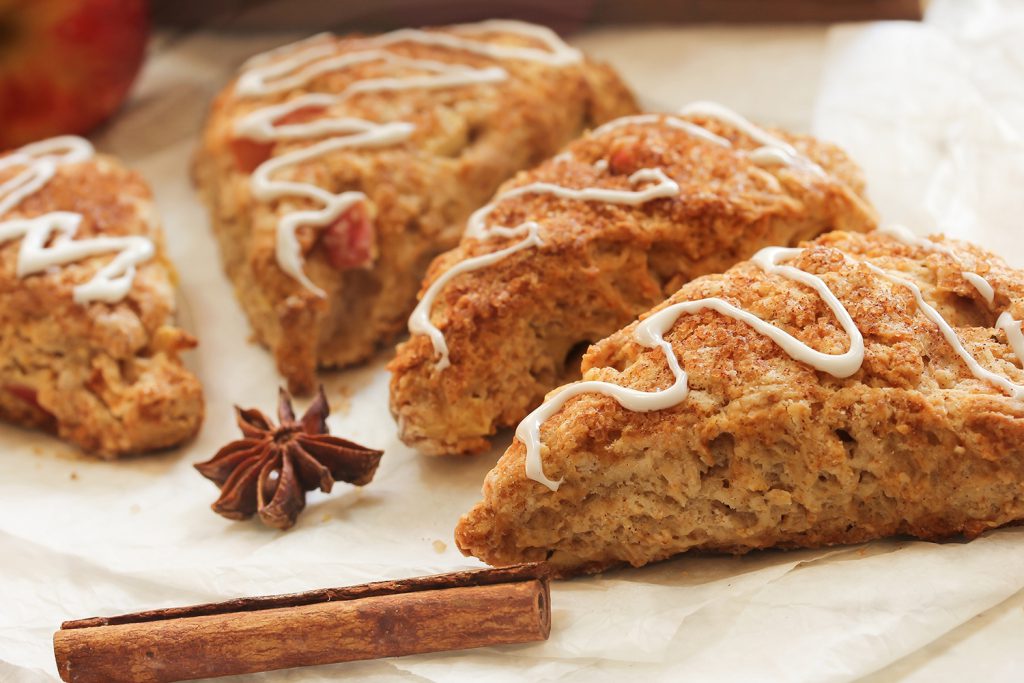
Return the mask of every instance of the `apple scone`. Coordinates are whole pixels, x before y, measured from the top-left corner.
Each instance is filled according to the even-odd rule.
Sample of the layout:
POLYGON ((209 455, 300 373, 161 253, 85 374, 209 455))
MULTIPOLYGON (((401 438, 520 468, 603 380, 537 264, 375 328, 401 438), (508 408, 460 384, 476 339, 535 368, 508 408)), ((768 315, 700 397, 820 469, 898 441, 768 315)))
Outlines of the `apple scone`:
POLYGON ((763 547, 820 547, 904 534, 926 539, 968 536, 1024 519, 1024 272, 1009 268, 1000 258, 963 242, 915 237, 904 228, 862 234, 835 231, 799 248, 767 248, 723 274, 698 278, 634 323, 591 347, 583 359, 583 381, 559 388, 518 426, 516 440, 485 479, 482 502, 461 519, 455 534, 459 548, 492 564, 545 560, 560 574, 596 571, 619 564, 644 565, 691 549, 742 553, 763 547))
POLYGON ((372 37, 321 35, 252 59, 214 102, 194 165, 195 180, 209 208, 225 267, 257 338, 272 350, 279 369, 294 392, 311 391, 317 367, 337 367, 363 361, 402 329, 427 266, 437 254, 456 245, 467 217, 516 171, 540 162, 590 126, 636 110, 632 95, 609 68, 589 61, 546 28, 509 20, 431 29, 405 29, 372 37))
POLYGON ((150 191, 142 178, 109 156, 96 155, 87 140, 68 136, 34 143, 0 156, 0 418, 25 426, 46 429, 83 449, 109 458, 174 446, 196 434, 204 413, 202 389, 196 377, 183 366, 178 353, 195 345, 193 337, 173 325, 175 306, 173 269, 165 254, 162 233, 150 191))
POLYGON ((861 172, 839 148, 809 137, 760 128, 730 110, 712 103, 694 103, 677 115, 631 115, 603 125, 540 166, 509 181, 488 205, 473 213, 460 246, 436 259, 429 272, 418 307, 410 320, 411 340, 401 345, 391 366, 391 404, 403 441, 429 455, 481 452, 497 429, 514 425, 540 403, 548 390, 577 376, 579 356, 588 344, 616 331, 696 276, 723 271, 767 245, 790 245, 832 229, 863 231, 876 226, 876 214, 864 197, 861 172))

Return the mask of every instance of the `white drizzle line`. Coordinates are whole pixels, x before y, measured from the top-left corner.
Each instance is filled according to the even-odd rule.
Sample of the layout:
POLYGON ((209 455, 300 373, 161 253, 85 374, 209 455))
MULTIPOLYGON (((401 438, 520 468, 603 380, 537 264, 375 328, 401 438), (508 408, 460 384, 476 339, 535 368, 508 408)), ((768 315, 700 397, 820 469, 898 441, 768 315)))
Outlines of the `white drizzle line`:
POLYGON ((1007 337, 1008 342, 1018 359, 1024 364, 1024 332, 1022 332, 1022 321, 1014 319, 1009 312, 1003 311, 997 319, 995 328, 1003 330, 1007 337))
POLYGON ((366 199, 366 195, 359 191, 345 191, 336 194, 310 183, 272 179, 273 174, 288 166, 308 160, 338 149, 353 147, 374 147, 391 145, 408 137, 412 131, 412 124, 398 122, 382 124, 353 120, 350 135, 327 139, 311 146, 269 159, 257 168, 251 177, 252 195, 263 201, 270 201, 287 195, 307 198, 320 203, 322 208, 294 211, 286 214, 279 221, 276 233, 276 255, 280 268, 321 298, 325 293, 304 274, 301 248, 296 232, 300 225, 328 225, 352 206, 366 199))
MULTIPOLYGON (((943 335, 968 366, 976 377, 994 384, 1019 400, 1024 400, 1024 386, 1014 384, 1002 377, 982 368, 968 353, 954 331, 935 309, 923 302, 920 291, 912 282, 892 275, 884 274, 886 278, 910 288, 926 316, 940 327, 943 335)), ((962 269, 962 264, 957 254, 951 247, 917 235, 903 225, 890 225, 878 228, 876 232, 890 237, 909 246, 914 246, 929 251, 946 254, 962 269)), ((995 327, 1005 332, 1007 341, 1017 358, 1024 364, 1024 333, 1022 333, 1022 321, 1014 319, 1009 311, 1003 311, 997 319, 995 327)), ((963 271, 962 275, 979 293, 991 308, 994 303, 996 290, 984 277, 969 271, 963 271)), ((879 270, 872 265, 873 270, 879 270)))
MULTIPOLYGON (((405 58, 378 48, 364 51, 343 54, 331 59, 315 62, 309 68, 301 70, 289 77, 270 78, 293 70, 287 68, 311 52, 301 53, 292 58, 241 74, 235 91, 242 96, 266 96, 288 91, 301 86, 319 75, 342 70, 358 64, 382 62, 395 66, 423 70, 433 74, 428 76, 382 77, 362 80, 351 84, 330 103, 336 103, 360 93, 414 89, 435 89, 498 82, 507 78, 507 72, 499 67, 477 68, 433 60, 405 58)), ((333 51, 333 46, 317 48, 316 52, 333 51)))
MULTIPOLYGON (((142 236, 100 236, 78 240, 73 239, 83 218, 79 213, 56 211, 29 219, 16 219, 0 222, 0 244, 22 237, 16 264, 16 275, 21 278, 91 257, 116 252, 116 256, 104 266, 87 282, 73 288, 73 299, 79 303, 98 301, 113 303, 122 300, 132 288, 137 265, 154 257, 154 247, 151 240, 142 236)), ((85 162, 95 154, 89 141, 73 136, 62 136, 27 145, 0 160, 0 170, 15 167, 24 167, 23 171, 0 186, 0 216, 12 211, 26 198, 43 188, 55 175, 60 164, 85 162)))
POLYGON ((327 41, 333 41, 334 36, 329 32, 323 32, 286 44, 282 45, 254 55, 245 60, 240 68, 242 72, 258 66, 264 65, 278 58, 327 41))
POLYGON ((621 117, 608 122, 594 129, 591 133, 592 137, 600 136, 612 130, 631 125, 664 125, 684 131, 709 143, 724 147, 731 147, 731 141, 719 136, 692 122, 671 115, 657 114, 641 114, 621 117))
POLYGON ((583 393, 598 393, 613 398, 626 409, 638 412, 647 412, 669 408, 685 400, 689 391, 686 372, 682 369, 671 345, 664 337, 681 316, 711 310, 744 323, 771 339, 793 358, 839 378, 849 377, 858 371, 863 362, 865 352, 863 338, 847 310, 820 277, 781 263, 802 253, 802 248, 769 247, 759 251, 751 261, 766 272, 799 282, 813 288, 823 299, 851 340, 849 348, 843 355, 825 354, 815 350, 783 330, 720 298, 715 297, 674 304, 653 314, 638 324, 634 334, 636 341, 647 348, 660 348, 676 381, 666 390, 645 392, 602 381, 588 381, 567 385, 526 417, 518 426, 515 436, 526 445, 526 475, 555 492, 562 482, 549 479, 543 472, 540 431, 542 424, 560 410, 569 399, 583 393))
POLYGON ((437 295, 449 282, 460 274, 491 265, 521 250, 543 244, 538 233, 539 226, 532 222, 524 225, 528 231, 527 238, 508 247, 491 253, 463 260, 447 271, 431 284, 411 316, 409 322, 409 329, 412 334, 425 334, 430 337, 435 353, 439 355, 435 368, 439 371, 445 369, 450 365, 448 349, 444 334, 429 320, 429 312, 437 295))
POLYGON ((486 225, 486 219, 499 203, 510 198, 527 194, 546 194, 577 201, 593 201, 635 206, 660 198, 676 196, 679 191, 678 184, 658 169, 640 169, 629 177, 629 182, 635 184, 655 182, 643 190, 624 190, 593 187, 574 189, 544 182, 533 183, 509 190, 472 214, 468 222, 466 234, 484 241, 495 236, 514 237, 527 234, 526 238, 506 248, 484 255, 467 259, 458 263, 433 282, 421 298, 409 319, 410 334, 425 334, 429 336, 438 359, 435 366, 439 372, 450 366, 449 351, 444 334, 430 321, 430 312, 439 293, 452 279, 461 274, 491 265, 523 249, 542 246, 538 223, 529 220, 512 227, 486 225))
MULTIPOLYGON (((935 242, 927 238, 918 236, 905 226, 897 224, 892 224, 877 228, 876 233, 888 236, 904 244, 917 247, 927 251, 946 254, 962 269, 962 264, 955 251, 945 244, 935 242)), ((962 271, 963 278, 976 289, 990 307, 994 306, 995 291, 991 284, 982 276, 970 271, 962 271)))
POLYGON ((381 123, 350 117, 325 117, 307 123, 275 125, 278 120, 305 108, 327 109, 361 93, 422 89, 440 89, 491 84, 507 80, 508 72, 499 66, 475 67, 465 64, 404 57, 386 49, 397 44, 412 42, 504 60, 526 60, 560 67, 581 61, 581 54, 547 28, 514 21, 495 20, 452 27, 456 33, 404 29, 359 41, 359 49, 338 55, 336 44, 325 33, 250 59, 235 86, 240 97, 266 97, 299 88, 318 76, 372 61, 426 73, 421 75, 369 78, 351 84, 340 93, 310 93, 258 109, 239 120, 234 130, 239 136, 263 142, 334 136, 308 148, 297 150, 265 161, 252 175, 253 196, 266 202, 285 196, 297 196, 322 204, 320 209, 292 212, 282 217, 277 225, 276 256, 281 269, 320 297, 326 294, 304 274, 302 252, 295 232, 300 225, 323 227, 337 219, 349 207, 368 198, 362 191, 347 191, 335 194, 309 183, 274 180, 272 176, 282 169, 342 148, 391 146, 410 138, 415 126, 401 121, 381 123), (478 35, 491 32, 511 33, 539 41, 544 48, 508 45, 464 38, 460 35, 478 35))
MULTIPOLYGON (((746 323, 778 344, 790 357, 839 378, 850 377, 860 369, 864 360, 864 345, 862 335, 845 307, 819 277, 780 263, 802 253, 803 249, 768 247, 758 252, 751 261, 768 274, 776 274, 812 287, 818 292, 850 338, 850 349, 842 355, 821 354, 782 330, 719 298, 710 298, 668 306, 639 323, 634 334, 636 341, 647 348, 661 348, 676 381, 669 389, 652 392, 644 392, 603 381, 587 381, 568 385, 556 393, 521 422, 515 434, 526 446, 526 476, 555 492, 562 482, 549 479, 542 469, 540 429, 544 422, 558 412, 570 398, 585 393, 598 393, 613 398, 623 407, 640 413, 669 408, 685 400, 688 393, 687 374, 680 366, 671 344, 663 337, 682 315, 711 310, 746 323)), ((953 328, 924 298, 920 288, 910 280, 890 273, 863 260, 864 265, 881 278, 910 290, 919 309, 932 322, 975 377, 1005 392, 1014 400, 1024 400, 1024 387, 984 368, 966 349, 953 328)), ((1024 334, 1021 323, 1005 312, 998 317, 996 327, 1003 330, 1016 356, 1024 363, 1024 334)), ((882 233, 905 243, 951 253, 946 247, 917 237, 905 229, 888 229, 882 233)))
MULTIPOLYGON (((966 349, 953 328, 942 316, 939 312, 926 301, 919 287, 908 279, 894 275, 870 263, 864 263, 874 273, 886 280, 902 286, 910 290, 921 312, 932 322, 936 325, 947 342, 964 362, 975 377, 999 388, 1016 400, 1024 400, 1024 385, 1018 385, 997 374, 990 371, 981 366, 977 361, 966 349)), ((1017 323, 1019 333, 1020 322, 1012 321, 1017 323)))
POLYGON ((973 272, 963 272, 962 275, 979 293, 990 307, 994 306, 995 291, 991 284, 983 277, 973 272))
POLYGON ((514 227, 496 226, 486 226, 486 220, 500 202, 516 197, 528 194, 548 194, 565 199, 588 202, 600 202, 632 206, 637 206, 656 199, 677 196, 680 187, 659 168, 645 168, 635 172, 627 178, 631 184, 650 182, 655 183, 642 190, 623 190, 593 187, 574 189, 547 182, 536 182, 512 189, 496 197, 493 201, 477 210, 471 215, 467 223, 466 236, 484 240, 497 236, 507 237, 523 234, 529 229, 530 221, 514 227))
POLYGON ((496 59, 515 59, 538 62, 553 66, 565 66, 582 61, 582 53, 564 42, 556 33, 544 26, 519 21, 495 19, 469 24, 464 24, 453 27, 459 33, 474 35, 489 33, 511 33, 537 40, 544 45, 545 49, 522 46, 514 46, 478 41, 468 41, 450 33, 430 32, 413 29, 403 29, 369 39, 368 42, 378 45, 387 45, 407 41, 416 41, 426 44, 471 52, 496 59))
MULTIPOLYGON (((500 258, 476 257, 456 266, 456 275, 490 265, 513 253, 530 246, 542 246, 537 223, 529 220, 516 226, 488 226, 486 222, 498 203, 510 198, 527 194, 543 193, 578 201, 597 201, 635 206, 657 199, 678 196, 679 185, 659 168, 645 168, 637 171, 628 178, 631 183, 651 182, 656 183, 641 191, 598 188, 571 189, 545 182, 536 182, 507 191, 473 213, 467 223, 465 236, 482 240, 498 237, 516 237, 529 233, 528 238, 513 246, 494 253, 500 258)), ((622 127, 632 125, 665 125, 680 130, 711 144, 728 148, 733 145, 729 140, 717 135, 690 121, 669 115, 646 114, 621 117, 592 130, 590 136, 599 136, 622 127)), ((447 273, 428 288, 409 320, 410 334, 428 334, 438 358, 435 368, 439 371, 449 367, 448 347, 443 333, 430 322, 430 313, 437 295, 450 278, 447 273)), ((718 105, 699 103, 686 108, 705 116, 717 116, 766 146, 783 146, 780 158, 787 164, 803 159, 802 166, 817 166, 783 141, 769 134, 738 114, 718 105)), ((554 156, 554 163, 566 163, 573 160, 572 154, 566 151, 554 156)), ((592 166, 602 174, 608 167, 607 159, 599 159, 592 166)), ((761 164, 755 153, 768 147, 750 153, 754 163, 761 164)))
POLYGON ((750 160, 761 166, 776 166, 781 165, 799 167, 821 176, 828 175, 820 166, 802 154, 789 143, 759 127, 737 113, 717 103, 702 101, 698 101, 683 107, 679 113, 685 116, 699 116, 716 119, 739 130, 763 146, 749 153, 750 160))

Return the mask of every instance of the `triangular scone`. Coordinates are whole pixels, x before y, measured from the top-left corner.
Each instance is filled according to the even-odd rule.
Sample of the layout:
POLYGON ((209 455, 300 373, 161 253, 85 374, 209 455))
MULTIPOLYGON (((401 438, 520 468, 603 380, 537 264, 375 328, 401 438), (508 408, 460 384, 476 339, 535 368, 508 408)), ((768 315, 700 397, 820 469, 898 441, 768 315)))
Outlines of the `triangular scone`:
POLYGON ((768 250, 722 274, 696 279, 641 319, 590 348, 583 362, 585 384, 566 384, 520 425, 517 438, 485 480, 482 502, 460 520, 455 536, 461 550, 494 565, 547 559, 560 574, 595 571, 624 562, 637 566, 693 549, 740 553, 766 547, 811 547, 858 542, 899 533, 933 540, 959 534, 970 536, 1024 518, 1024 335, 1024 272, 1008 268, 1000 259, 968 244, 878 232, 865 235, 838 232, 825 235, 800 250, 768 250), (627 408, 601 390, 620 393, 638 411, 627 408), (763 321, 734 319, 740 310, 763 321))
POLYGON ((599 128, 551 160, 507 183, 491 203, 472 217, 460 247, 438 258, 429 272, 419 307, 410 321, 412 340, 400 346, 392 365, 391 404, 403 441, 427 454, 458 454, 482 451, 498 428, 514 425, 556 385, 575 378, 579 354, 590 343, 609 335, 698 275, 721 272, 767 245, 793 244, 832 229, 862 231, 875 227, 876 215, 864 198, 860 171, 837 147, 806 137, 761 129, 719 105, 695 102, 680 115, 646 115, 623 118, 599 128))
POLYGON ((22 425, 47 429, 84 449, 109 458, 168 447, 190 438, 199 428, 204 411, 201 384, 180 362, 178 352, 195 346, 195 339, 173 325, 175 306, 173 269, 164 251, 163 238, 150 190, 141 177, 108 156, 95 156, 87 140, 66 137, 39 142, 0 156, 0 418, 22 425))
POLYGON ((211 209, 213 226, 227 272, 258 339, 273 351, 280 371, 296 393, 313 390, 317 366, 338 367, 362 361, 401 332, 427 267, 436 255, 456 245, 468 214, 485 202, 505 179, 547 157, 590 126, 637 110, 631 94, 611 69, 591 61, 543 27, 511 21, 487 22, 422 30, 406 29, 380 35, 335 37, 326 33, 252 59, 213 104, 194 169, 197 183, 211 209))

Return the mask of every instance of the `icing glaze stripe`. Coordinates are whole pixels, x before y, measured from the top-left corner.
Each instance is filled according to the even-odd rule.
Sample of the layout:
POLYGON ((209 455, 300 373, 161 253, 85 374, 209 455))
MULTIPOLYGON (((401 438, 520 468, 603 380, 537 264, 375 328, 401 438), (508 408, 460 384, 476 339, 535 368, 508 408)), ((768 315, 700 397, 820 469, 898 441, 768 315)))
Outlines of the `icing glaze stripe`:
MULTIPOLYGON (((88 282, 73 287, 73 299, 79 303, 98 301, 113 303, 119 301, 127 295, 133 285, 137 265, 152 258, 155 250, 151 240, 142 236, 99 236, 82 239, 74 239, 83 217, 77 213, 58 211, 27 219, 14 219, 0 222, 0 244, 21 238, 21 242, 16 263, 16 275, 21 278, 92 257, 115 252, 114 258, 98 270, 88 282)), ((0 160, 0 170, 22 167, 22 171, 0 186, 0 216, 12 211, 26 198, 46 186, 56 173, 60 164, 83 162, 93 157, 94 151, 89 142, 79 137, 64 136, 27 145, 0 160)))
POLYGON ((723 147, 732 147, 731 142, 690 121, 672 115, 654 114, 642 114, 622 117, 615 119, 596 128, 591 132, 591 136, 597 137, 603 135, 612 130, 631 125, 664 125, 681 130, 710 143, 723 147))
POLYGON ((394 145, 410 138, 415 128, 408 122, 375 122, 357 118, 322 116, 306 123, 276 123, 301 110, 325 111, 358 94, 417 89, 442 89, 493 84, 507 80, 508 72, 499 66, 476 67, 464 63, 408 58, 387 49, 402 43, 415 43, 502 60, 524 60, 559 66, 580 62, 582 55, 547 28, 514 21, 497 20, 452 27, 453 33, 405 29, 358 41, 358 49, 337 55, 337 44, 324 34, 250 59, 235 85, 239 97, 266 97, 305 86, 316 77, 366 63, 377 63, 421 73, 414 75, 368 78, 352 83, 340 93, 309 93, 255 110, 238 121, 234 130, 238 136, 264 142, 330 137, 313 146, 266 160, 252 175, 253 196, 265 202, 291 195, 316 202, 321 208, 288 213, 278 221, 275 254, 281 269, 320 297, 326 294, 305 275, 303 258, 295 230, 300 226, 326 227, 356 203, 368 200, 364 192, 346 191, 335 194, 312 184, 275 179, 274 175, 288 167, 343 148, 368 148, 394 145), (513 34, 540 42, 544 48, 490 42, 463 37, 488 33, 513 34))
MULTIPOLYGON (((998 375, 983 368, 968 352, 953 329, 934 308, 925 302, 919 288, 912 282, 900 277, 885 273, 876 267, 869 264, 872 270, 879 272, 885 278, 910 289, 925 316, 937 325, 946 340, 969 368, 975 377, 994 385, 1018 400, 1024 400, 1024 386, 1015 384, 998 375)), ((962 269, 962 275, 979 293, 990 308, 995 304, 995 289, 988 280, 976 273, 963 270, 963 265, 958 255, 950 246, 916 235, 903 225, 892 225, 879 228, 876 232, 886 235, 904 244, 947 255, 962 269)), ((1014 318, 1007 310, 998 316, 995 327, 1005 333, 1009 345, 1018 359, 1024 365, 1024 335, 1021 330, 1022 322, 1014 318)))
POLYGON ((681 403, 688 396, 687 374, 681 367, 671 344, 663 338, 681 316, 711 310, 744 323, 771 339, 792 357, 839 378, 849 377, 858 371, 865 357, 863 337, 846 309, 820 277, 780 263, 800 254, 804 250, 796 248, 769 247, 761 250, 752 260, 761 270, 810 286, 821 296, 850 339, 849 349, 841 355, 824 354, 813 349, 785 331, 730 303, 717 297, 673 304, 651 315, 638 324, 634 334, 636 341, 647 348, 660 348, 676 380, 671 387, 662 391, 645 392, 602 381, 586 381, 568 385, 527 416, 517 427, 516 436, 526 447, 526 475, 555 492, 562 482, 549 479, 542 470, 540 429, 544 422, 558 412, 569 399, 584 393, 596 393, 611 397, 628 410, 646 412, 666 409, 681 403))
POLYGON ((486 219, 500 202, 510 198, 527 194, 548 194, 572 200, 589 202, 593 201, 635 206, 660 198, 676 196, 680 190, 677 184, 659 169, 640 169, 629 177, 630 184, 654 183, 644 189, 632 190, 593 187, 574 189, 544 182, 533 183, 509 190, 495 198, 492 202, 477 210, 468 220, 467 235, 483 241, 495 236, 516 237, 528 232, 525 239, 509 247, 484 255, 461 261, 447 271, 428 287, 409 319, 410 334, 425 334, 429 336, 438 359, 435 366, 439 372, 450 365, 448 346, 443 333, 429 319, 437 295, 455 276, 494 264, 512 254, 530 247, 537 247, 543 244, 539 234, 540 225, 533 221, 526 221, 514 227, 486 225, 486 219))
MULTIPOLYGON (((569 399, 584 393, 596 393, 612 397, 623 407, 640 413, 669 408, 685 400, 688 393, 687 377, 665 335, 682 315, 711 310, 744 322, 779 345, 790 357, 839 378, 850 377, 860 369, 864 360, 864 344, 862 335, 845 307, 818 276, 781 263, 800 254, 804 249, 771 247, 760 250, 751 261, 766 273, 778 275, 814 288, 850 338, 850 349, 842 355, 821 354, 782 330, 717 297, 673 304, 653 314, 638 324, 634 334, 636 341, 647 348, 661 348, 675 380, 671 388, 653 392, 644 392, 602 381, 586 381, 568 385, 552 396, 523 420, 517 428, 516 435, 526 448, 526 476, 556 492, 562 482, 551 480, 542 470, 540 429, 544 422, 558 412, 569 399)), ((1024 387, 983 367, 967 350, 951 325, 925 300, 919 287, 912 281, 884 270, 866 261, 860 262, 880 278, 909 290, 922 314, 937 327, 945 340, 963 361, 973 376, 1001 390, 1015 400, 1024 400, 1024 387)), ((1021 323, 1005 311, 998 318, 995 326, 1006 334, 1008 343, 1019 360, 1024 364, 1024 334, 1021 323)), ((915 236, 908 230, 891 228, 880 232, 906 244, 955 255, 949 248, 915 236)), ((979 290, 993 289, 989 283, 975 274, 984 284, 979 290)))
POLYGON ((718 120, 742 132, 763 146, 749 153, 751 160, 762 166, 782 165, 799 167, 822 176, 827 175, 821 167, 802 154, 789 143, 759 127, 737 113, 717 103, 704 101, 698 101, 683 107, 679 113, 685 116, 700 116, 718 120))
MULTIPOLYGON (((544 242, 535 234, 539 227, 535 222, 528 220, 517 226, 488 226, 487 219, 500 202, 518 196, 543 193, 578 201, 595 201, 635 206, 657 199, 678 196, 680 186, 659 168, 644 168, 628 177, 631 184, 650 182, 655 183, 641 191, 592 187, 573 189, 546 182, 536 182, 506 191, 473 213, 467 223, 466 236, 482 240, 498 237, 518 237, 530 231, 531 236, 514 246, 495 252, 500 258, 477 257, 456 265, 457 271, 449 278, 447 273, 426 291, 409 320, 410 334, 428 334, 438 359, 435 369, 442 370, 449 367, 448 347, 443 333, 430 320, 430 312, 441 289, 456 275, 494 264, 509 255, 530 246, 541 246, 544 242)), ((741 116, 719 105, 698 103, 684 109, 703 116, 721 118, 760 143, 780 148, 778 154, 770 155, 770 166, 780 163, 797 163, 803 167, 816 166, 783 141, 773 136, 741 116)), ((681 130, 701 140, 717 146, 729 148, 733 146, 729 140, 717 135, 690 121, 669 115, 656 114, 620 117, 593 130, 590 135, 595 138, 628 125, 664 125, 681 130)), ((608 169, 607 159, 599 159, 592 166, 598 173, 605 173, 608 169)), ((573 159, 571 153, 563 152, 553 158, 555 163, 566 163, 573 159)), ((756 155, 765 147, 749 152, 751 160, 760 165, 765 157, 756 155)))
POLYGON ((893 224, 877 228, 876 232, 890 237, 906 245, 920 248, 932 252, 944 254, 952 258, 959 268, 961 268, 964 279, 975 288, 990 307, 994 306, 995 290, 987 280, 976 273, 964 270, 960 259, 952 249, 945 245, 917 235, 903 225, 893 224))
POLYGON ((945 340, 968 367, 970 371, 975 377, 1001 389, 1016 400, 1024 400, 1024 385, 1018 385, 1011 382, 1004 377, 988 370, 980 365, 964 346, 953 327, 944 319, 940 313, 925 300, 919 287, 911 281, 883 270, 872 264, 864 263, 868 268, 887 281, 897 284, 910 290, 922 314, 938 327, 945 340))
POLYGON ((353 122, 350 128, 351 134, 341 137, 329 138, 311 146, 268 159, 254 171, 251 182, 254 197, 263 201, 270 201, 286 196, 294 196, 309 199, 320 204, 322 208, 293 211, 281 217, 276 230, 276 256, 281 269, 320 297, 325 293, 304 274, 301 247, 297 237, 297 228, 302 225, 324 226, 339 218, 349 208, 367 198, 361 191, 346 191, 334 193, 310 183, 273 179, 273 175, 286 167, 314 158, 335 150, 353 147, 374 147, 387 146, 408 138, 412 131, 412 125, 401 122, 378 124, 367 122, 353 122))
POLYGON ((628 181, 632 184, 655 183, 642 190, 622 190, 610 188, 589 187, 580 189, 574 189, 547 182, 537 182, 508 190, 500 195, 491 202, 473 213, 467 223, 466 235, 482 240, 497 236, 514 236, 526 232, 530 222, 514 227, 486 226, 486 220, 500 202, 516 197, 531 194, 548 194, 565 199, 587 202, 599 202, 632 206, 638 206, 657 199, 677 196, 680 187, 660 169, 646 168, 637 171, 629 176, 628 181))
POLYGON ((439 371, 447 368, 450 364, 448 349, 444 335, 430 320, 429 313, 432 303, 438 294, 449 282, 460 274, 491 265, 521 250, 542 244, 538 232, 539 227, 536 223, 522 224, 528 231, 528 236, 523 240, 503 249, 487 254, 463 260, 448 270, 431 284, 408 321, 411 334, 424 334, 428 335, 439 358, 436 363, 436 367, 439 371))

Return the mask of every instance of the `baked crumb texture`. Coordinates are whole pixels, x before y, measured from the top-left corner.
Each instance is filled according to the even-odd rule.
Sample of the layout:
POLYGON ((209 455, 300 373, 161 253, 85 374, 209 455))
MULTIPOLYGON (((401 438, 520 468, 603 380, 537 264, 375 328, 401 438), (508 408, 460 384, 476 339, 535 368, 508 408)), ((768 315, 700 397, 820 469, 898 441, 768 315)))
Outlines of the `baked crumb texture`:
MULTIPOLYGON (((341 58, 345 67, 328 69, 294 87, 264 95, 239 93, 237 79, 214 101, 194 166, 195 181, 210 209, 225 268, 259 341, 270 348, 292 391, 306 394, 314 388, 316 367, 340 367, 366 360, 377 348, 390 343, 404 327, 426 268, 435 255, 456 245, 468 215, 490 197, 502 181, 545 158, 592 125, 636 110, 632 96, 609 67, 586 60, 564 65, 496 57, 442 45, 387 39, 387 60, 343 61, 370 50, 365 38, 321 36, 308 45, 327 47, 326 59, 341 58), (281 218, 296 211, 321 209, 323 203, 290 195, 266 201, 253 197, 252 174, 262 163, 338 136, 331 132, 259 142, 239 136, 238 123, 257 110, 295 100, 313 93, 337 95, 331 105, 298 109, 274 123, 279 126, 347 119, 373 123, 403 122, 412 126, 410 135, 391 144, 352 144, 278 170, 273 179, 309 183, 330 193, 361 192, 366 196, 328 226, 299 225, 297 232, 305 276, 327 295, 320 297, 282 269, 275 252, 281 218), (506 76, 492 83, 379 90, 376 79, 405 79, 438 75, 407 60, 430 61, 506 71, 506 76)), ((427 30, 499 46, 548 49, 542 41, 497 28, 467 32, 459 27, 427 30)), ((302 45, 259 60, 260 66, 292 58, 302 45)))
MULTIPOLYGON (((999 310, 1024 319, 1024 272, 1008 268, 1001 259, 969 244, 939 239, 955 256, 901 243, 883 235, 836 232, 821 236, 789 264, 820 277, 848 310, 865 340, 865 360, 857 374, 840 380, 796 360, 749 326, 710 310, 681 317, 665 336, 689 377, 690 395, 673 408, 645 413, 631 412, 606 396, 585 393, 571 400, 541 428, 543 466, 549 478, 565 480, 555 492, 525 476, 525 445, 516 439, 484 481, 483 501, 461 519, 454 535, 461 550, 494 565, 546 559, 561 575, 597 571, 620 564, 642 565, 693 549, 739 553, 766 547, 799 548, 858 542, 898 534, 937 540, 960 534, 969 538, 1024 517, 1024 403, 973 374, 905 287, 878 276, 864 261, 915 283, 982 367, 1017 384, 1024 384, 1024 372, 1007 335, 995 325, 999 310), (962 275, 966 269, 982 276, 994 287, 993 305, 962 275)), ((808 287, 743 262, 723 274, 705 276, 686 285, 653 312, 678 302, 718 296, 785 330, 818 351, 841 355, 851 341, 818 295, 808 287)), ((633 338, 636 322, 591 347, 582 362, 583 376, 651 392, 673 384, 663 352, 641 346, 633 338)))
MULTIPOLYGON (((104 236, 140 235, 152 239, 156 255, 138 266, 129 294, 116 303, 73 301, 73 288, 88 281, 117 255, 109 252, 21 278, 16 273, 21 238, 0 243, 0 417, 20 425, 48 430, 83 449, 108 458, 167 448, 191 438, 201 425, 204 409, 202 389, 198 379, 182 365, 178 352, 194 347, 195 339, 172 324, 175 310, 173 268, 167 258, 151 192, 141 177, 108 156, 98 156, 84 162, 59 165, 52 179, 0 219, 7 220, 34 218, 57 210, 81 214, 75 240, 104 236)), ((0 185, 18 175, 22 169, 14 166, 0 172, 0 185)))
MULTIPOLYGON (((536 221, 543 244, 511 255, 494 264, 457 276, 438 293, 430 318, 445 337, 451 366, 442 369, 429 337, 417 334, 400 346, 391 366, 391 407, 404 442, 429 455, 468 454, 484 450, 496 430, 517 424, 553 387, 578 377, 578 362, 587 345, 609 335, 695 277, 723 271, 767 245, 790 245, 832 229, 859 231, 874 228, 877 215, 864 198, 861 172, 839 148, 809 137, 766 131, 794 148, 800 158, 790 164, 757 163, 762 143, 724 120, 698 115, 661 117, 645 116, 618 122, 570 144, 563 153, 503 185, 503 194, 530 183, 545 182, 570 188, 643 189, 654 183, 629 178, 642 169, 659 170, 678 185, 677 193, 635 205, 565 198, 549 193, 510 195, 495 202, 487 225, 514 226, 528 220, 536 221), (721 136, 727 145, 707 139, 707 132, 721 136)), ((468 234, 457 248, 439 257, 432 265, 423 289, 459 262, 510 246, 522 237, 478 239, 468 234)))

